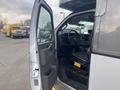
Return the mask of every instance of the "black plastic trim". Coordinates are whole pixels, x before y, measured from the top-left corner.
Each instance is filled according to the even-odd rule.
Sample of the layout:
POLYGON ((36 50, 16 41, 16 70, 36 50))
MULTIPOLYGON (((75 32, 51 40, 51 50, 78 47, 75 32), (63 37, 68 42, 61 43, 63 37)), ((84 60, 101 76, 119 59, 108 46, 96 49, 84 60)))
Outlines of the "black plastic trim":
POLYGON ((93 51, 93 49, 91 54, 95 54, 105 56, 115 58, 120 59, 120 56, 118 56, 107 54, 97 51, 93 51))

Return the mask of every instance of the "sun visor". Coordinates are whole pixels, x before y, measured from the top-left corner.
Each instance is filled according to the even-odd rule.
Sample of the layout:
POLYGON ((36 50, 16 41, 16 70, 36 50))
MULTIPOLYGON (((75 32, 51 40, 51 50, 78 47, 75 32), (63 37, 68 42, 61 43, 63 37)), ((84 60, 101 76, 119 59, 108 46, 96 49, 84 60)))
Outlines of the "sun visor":
POLYGON ((91 9, 95 9, 96 7, 96 0, 60 0, 60 6, 59 4, 60 7, 73 12, 82 11, 91 9))

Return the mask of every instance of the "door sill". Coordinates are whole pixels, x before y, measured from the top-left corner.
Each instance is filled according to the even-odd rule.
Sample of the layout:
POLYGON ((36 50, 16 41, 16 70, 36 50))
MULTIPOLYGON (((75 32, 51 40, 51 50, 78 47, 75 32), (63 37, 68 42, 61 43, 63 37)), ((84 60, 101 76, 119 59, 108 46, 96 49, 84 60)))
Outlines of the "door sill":
POLYGON ((62 81, 58 78, 57 79, 55 86, 54 86, 56 90, 77 90, 72 87, 68 85, 62 81))

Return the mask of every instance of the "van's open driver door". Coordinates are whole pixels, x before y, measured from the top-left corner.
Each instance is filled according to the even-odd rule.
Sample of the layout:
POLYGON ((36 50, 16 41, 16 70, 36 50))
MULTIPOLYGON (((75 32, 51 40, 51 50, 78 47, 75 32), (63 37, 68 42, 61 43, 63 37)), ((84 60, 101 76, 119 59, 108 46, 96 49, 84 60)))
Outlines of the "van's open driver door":
POLYGON ((30 37, 30 71, 31 89, 34 90, 51 90, 57 78, 57 61, 55 57, 55 40, 54 35, 53 18, 52 11, 51 9, 44 0, 36 0, 34 6, 32 14, 31 26, 30 37))

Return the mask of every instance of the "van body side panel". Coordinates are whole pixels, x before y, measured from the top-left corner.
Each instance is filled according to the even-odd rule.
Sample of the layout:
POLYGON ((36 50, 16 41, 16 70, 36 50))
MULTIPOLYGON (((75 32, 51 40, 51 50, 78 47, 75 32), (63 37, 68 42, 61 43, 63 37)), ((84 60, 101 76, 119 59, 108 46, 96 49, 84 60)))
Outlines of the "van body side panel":
POLYGON ((89 86, 89 90, 120 90, 120 59, 116 58, 112 58, 112 57, 105 56, 94 54, 91 55, 91 60, 90 75, 89 86))
MULTIPOLYGON (((89 84, 89 90, 120 90, 120 0, 107 0, 106 9, 105 13, 101 15, 101 14, 97 16, 96 21, 97 21, 95 29, 93 44, 93 51, 91 51, 97 54, 92 54, 91 57, 90 73, 89 84)), ((101 6, 102 8, 102 5, 101 6)))

